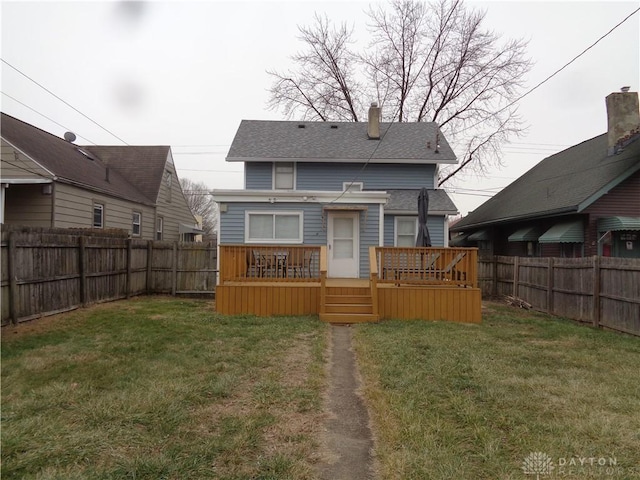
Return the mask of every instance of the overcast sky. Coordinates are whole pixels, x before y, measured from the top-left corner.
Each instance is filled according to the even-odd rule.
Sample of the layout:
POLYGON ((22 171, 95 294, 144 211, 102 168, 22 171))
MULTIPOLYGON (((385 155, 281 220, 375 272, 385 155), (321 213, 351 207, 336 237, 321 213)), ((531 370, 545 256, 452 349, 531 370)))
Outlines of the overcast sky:
MULTIPOLYGON (((336 22, 348 21, 363 45, 367 40, 365 11, 370 2, 314 2, 306 1, 234 2, 21 2, 1 1, 1 58, 21 72, 1 63, 1 111, 61 137, 69 129, 78 136, 77 144, 128 145, 171 145, 179 176, 205 182, 211 188, 243 188, 242 166, 223 161, 241 119, 283 119, 281 112, 267 110, 269 79, 266 69, 286 69, 291 65, 289 57, 303 46, 297 41, 297 25, 310 24, 316 11, 336 22)), ((519 102, 519 111, 529 127, 525 135, 504 146, 503 167, 492 169, 486 177, 466 176, 447 188, 461 213, 466 214, 545 157, 606 131, 605 96, 625 85, 638 92, 640 71, 640 16, 638 12, 577 61, 519 102)), ((471 6, 486 9, 487 26, 507 37, 529 39, 528 51, 535 64, 526 81, 530 89, 571 60, 640 6, 640 2, 523 2, 467 2, 471 6)))

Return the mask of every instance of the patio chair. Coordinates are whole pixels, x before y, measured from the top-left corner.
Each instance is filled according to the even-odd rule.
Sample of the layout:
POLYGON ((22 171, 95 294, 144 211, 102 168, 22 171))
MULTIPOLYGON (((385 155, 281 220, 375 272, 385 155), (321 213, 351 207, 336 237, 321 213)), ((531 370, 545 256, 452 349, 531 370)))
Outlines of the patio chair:
POLYGON ((264 256, 260 251, 256 250, 251 251, 247 249, 246 254, 246 261, 247 267, 246 276, 247 278, 258 277, 264 277, 265 275, 267 265, 264 256))
POLYGON ((304 250, 301 255, 290 252, 289 253, 287 264, 287 269, 292 270, 294 279, 297 275, 300 278, 311 278, 311 265, 313 258, 314 251, 310 250, 304 250))
POLYGON ((437 272, 437 276, 438 276, 440 280, 466 280, 466 272, 460 272, 456 270, 456 266, 465 256, 467 252, 459 252, 445 267, 445 268, 437 272))

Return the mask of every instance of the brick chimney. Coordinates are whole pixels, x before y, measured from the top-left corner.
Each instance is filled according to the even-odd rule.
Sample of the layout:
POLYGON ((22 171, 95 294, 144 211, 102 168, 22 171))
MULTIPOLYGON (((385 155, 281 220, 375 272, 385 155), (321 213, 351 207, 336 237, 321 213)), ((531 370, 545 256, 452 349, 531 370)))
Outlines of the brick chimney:
POLYGON ((368 122, 367 133, 369 139, 380 139, 380 122, 381 110, 376 102, 372 102, 368 114, 368 122))
POLYGON ((622 145, 626 137, 640 133, 640 112, 638 96, 638 92, 629 92, 629 87, 623 87, 621 92, 616 92, 612 93, 605 98, 606 102, 608 125, 608 155, 614 154, 622 145))

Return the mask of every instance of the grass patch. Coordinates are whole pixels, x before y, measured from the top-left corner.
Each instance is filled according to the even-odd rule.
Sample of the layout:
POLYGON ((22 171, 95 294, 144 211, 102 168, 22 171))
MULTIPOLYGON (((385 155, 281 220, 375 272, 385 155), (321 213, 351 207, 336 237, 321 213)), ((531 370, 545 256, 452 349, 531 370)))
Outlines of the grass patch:
POLYGON ((321 424, 322 392, 325 383, 323 354, 326 346, 326 326, 313 318, 226 317, 215 314, 208 302, 157 297, 146 297, 84 309, 28 325, 2 330, 2 479, 24 479, 232 479, 311 478, 318 429, 321 424))
POLYGON ((565 478, 636 478, 640 469, 640 339, 585 327, 544 315, 492 304, 484 314, 482 326, 440 322, 394 322, 357 326, 356 349, 364 381, 364 388, 375 428, 376 452, 382 479, 511 479, 530 478, 522 471, 523 461, 531 452, 545 452, 555 464, 554 476, 565 478), (616 465, 608 471, 597 465, 599 458, 615 459, 616 465), (595 466, 588 464, 590 456, 596 459, 595 466))

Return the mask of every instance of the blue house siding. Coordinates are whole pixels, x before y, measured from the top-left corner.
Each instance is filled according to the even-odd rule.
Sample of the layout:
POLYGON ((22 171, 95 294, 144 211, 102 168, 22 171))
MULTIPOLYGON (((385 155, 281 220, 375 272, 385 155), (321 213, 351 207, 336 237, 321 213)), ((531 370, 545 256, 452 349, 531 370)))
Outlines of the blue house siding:
MULTIPOLYGON (((444 232, 445 218, 440 216, 428 216, 427 223, 431 240, 433 246, 438 247, 444 246, 444 232)), ((384 220, 384 246, 392 247, 394 246, 395 232, 395 215, 385 215, 384 220)), ((397 216, 405 217, 411 215, 399 215, 397 216)))
POLYGON ((273 164, 269 162, 245 162, 245 184, 247 190, 271 190, 273 186, 273 182, 272 178, 273 172, 273 164))
MULTIPOLYGON (((329 164, 323 163, 296 163, 296 190, 333 190, 342 191, 344 182, 358 181, 363 183, 366 190, 408 189, 425 187, 434 189, 434 179, 435 165, 431 164, 424 165, 410 164, 370 164, 362 171, 363 164, 351 163, 346 164, 336 163, 329 164)), ((269 162, 245 162, 245 174, 246 188, 250 190, 270 190, 272 186, 273 163, 269 162)))
MULTIPOLYGON (((275 206, 271 204, 246 202, 248 203, 228 203, 226 212, 220 214, 220 244, 245 244, 245 211, 303 211, 303 239, 305 245, 327 245, 326 211, 323 219, 323 205, 319 204, 295 203, 279 203, 275 206)), ((369 205, 367 211, 360 211, 360 276, 365 279, 369 274, 369 246, 379 246, 378 226, 380 205, 369 205)))
POLYGON ((343 190, 343 182, 359 181, 364 183, 365 190, 378 190, 418 188, 424 187, 433 188, 435 165, 393 164, 370 164, 363 170, 363 165, 352 163, 347 164, 297 163, 297 190, 343 190))

